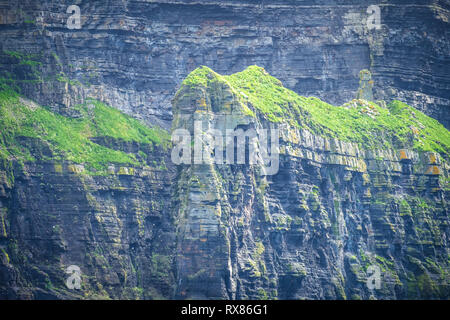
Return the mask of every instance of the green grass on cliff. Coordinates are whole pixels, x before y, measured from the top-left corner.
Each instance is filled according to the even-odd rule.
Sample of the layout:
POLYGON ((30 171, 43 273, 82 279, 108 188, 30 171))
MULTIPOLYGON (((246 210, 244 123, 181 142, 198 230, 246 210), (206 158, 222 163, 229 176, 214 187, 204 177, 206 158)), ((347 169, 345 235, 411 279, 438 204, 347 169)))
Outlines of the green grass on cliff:
POLYGON ((133 118, 124 114, 117 110, 95 100, 89 100, 84 104, 75 107, 82 117, 76 118, 65 117, 40 106, 31 104, 20 98, 18 94, 10 89, 0 91, 0 158, 7 159, 16 159, 22 161, 31 161, 36 160, 36 145, 45 145, 53 152, 53 156, 47 158, 43 157, 42 160, 66 160, 87 165, 88 169, 94 169, 94 171, 102 171, 109 163, 117 163, 134 165, 138 164, 135 155, 111 149, 93 142, 89 138, 107 136, 122 140, 155 145, 166 145, 169 138, 168 133, 158 128, 150 128, 133 118), (29 143, 23 143, 23 137, 32 138, 37 144, 31 147, 29 143))
POLYGON ((279 80, 269 75, 263 68, 256 66, 250 66, 244 71, 227 76, 219 75, 207 67, 201 67, 195 70, 184 80, 183 85, 191 87, 207 87, 212 79, 218 79, 227 83, 240 101, 251 110, 261 114, 271 122, 286 122, 295 127, 307 129, 317 135, 337 138, 344 141, 351 141, 357 143, 367 149, 380 148, 408 148, 420 151, 436 151, 449 157, 450 153, 450 132, 436 120, 427 116, 420 111, 399 101, 392 101, 385 108, 376 103, 362 100, 354 100, 342 106, 334 106, 314 97, 304 97, 284 87, 279 80))

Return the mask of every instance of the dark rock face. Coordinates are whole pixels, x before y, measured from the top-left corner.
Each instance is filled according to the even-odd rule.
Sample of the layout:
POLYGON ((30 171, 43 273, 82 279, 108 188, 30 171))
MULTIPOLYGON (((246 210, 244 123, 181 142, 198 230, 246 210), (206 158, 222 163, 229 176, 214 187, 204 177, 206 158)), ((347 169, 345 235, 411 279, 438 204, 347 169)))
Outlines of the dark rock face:
MULTIPOLYGON (((448 298, 450 294, 448 256, 449 220, 447 202, 448 190, 442 187, 440 180, 448 169, 445 161, 441 162, 438 153, 419 154, 406 150, 390 150, 368 151, 350 143, 315 136, 303 129, 280 126, 280 166, 277 174, 264 176, 258 166, 238 165, 223 165, 211 163, 184 165, 178 168, 177 191, 174 195, 178 240, 176 297, 191 299, 205 298, 252 299, 276 298, 283 299, 360 299, 448 298), (372 273, 371 268, 380 268, 380 287, 375 289, 366 284, 372 273)), ((174 100, 174 128, 185 128, 193 135, 194 121, 201 119, 203 129, 220 127, 220 116, 227 116, 226 129, 261 127, 268 127, 268 121, 262 118, 245 117, 238 109, 237 100, 230 99, 219 108, 213 108, 213 101, 234 96, 224 88, 218 94, 216 85, 201 89, 181 88, 174 100)))
MULTIPOLYGON (((107 176, 91 176, 78 174, 83 170, 82 166, 65 163, 36 162, 13 168, 2 165, 0 173, 0 245, 1 249, 0 278, 0 298, 5 299, 60 299, 75 298, 104 299, 108 298, 133 299, 156 299, 172 297, 173 292, 174 274, 172 270, 172 256, 175 251, 175 234, 171 217, 170 190, 171 170, 157 168, 132 168, 111 166, 107 176), (82 273, 82 290, 68 290, 65 283, 68 276, 65 271, 70 264, 79 266, 82 273), (14 181, 7 179, 8 175, 14 175, 14 181)), ((161 162, 161 157, 153 157, 150 161, 161 162)), ((120 150, 119 142, 116 147, 120 150)))
POLYGON ((18 84, 26 95, 40 103, 70 114, 70 106, 86 96, 92 96, 148 121, 169 128, 171 117, 170 100, 182 79, 191 71, 201 65, 206 65, 223 74, 235 73, 252 64, 259 65, 284 82, 285 86, 304 96, 313 95, 334 104, 341 104, 355 97, 359 70, 370 69, 376 84, 375 99, 389 100, 396 97, 420 109, 449 127, 450 83, 448 4, 444 1, 396 1, 380 3, 381 29, 367 27, 369 1, 346 1, 338 5, 333 1, 224 1, 166 1, 152 2, 126 1, 117 2, 103 1, 82 2, 81 7, 81 29, 67 29, 66 22, 70 15, 65 11, 72 2, 4 1, 0 6, 1 50, 35 54, 35 59, 42 63, 35 66, 21 63, 15 58, 3 53, 0 58, 4 78, 11 74, 20 80, 18 84), (34 76, 29 75, 32 68, 36 71, 34 76))
MULTIPOLYGON (((71 298, 172 299, 363 299, 450 298, 448 246, 450 219, 446 200, 448 196, 448 162, 435 152, 417 153, 407 150, 366 150, 352 143, 315 136, 306 130, 280 124, 279 171, 273 175, 265 175, 259 163, 222 165, 212 163, 173 165, 171 156, 160 149, 105 137, 94 138, 96 143, 134 154, 146 153, 147 167, 121 167, 111 164, 106 175, 94 176, 84 173, 83 165, 66 162, 32 162, 2 161, 0 169, 0 298, 41 299, 71 298), (72 290, 66 287, 66 267, 78 265, 82 272, 82 290, 72 290), (371 287, 367 282, 373 275, 373 267, 379 270, 379 287, 371 287)), ((194 117, 199 117, 205 129, 221 123, 221 129, 268 128, 271 124, 263 117, 246 115, 235 93, 224 83, 211 81, 212 86, 200 87, 183 86, 173 100, 174 119, 173 129, 183 128, 192 133, 194 117), (226 116, 227 122, 220 122, 221 116, 226 116)), ((38 155, 50 152, 40 140, 24 139, 24 143, 38 155)))

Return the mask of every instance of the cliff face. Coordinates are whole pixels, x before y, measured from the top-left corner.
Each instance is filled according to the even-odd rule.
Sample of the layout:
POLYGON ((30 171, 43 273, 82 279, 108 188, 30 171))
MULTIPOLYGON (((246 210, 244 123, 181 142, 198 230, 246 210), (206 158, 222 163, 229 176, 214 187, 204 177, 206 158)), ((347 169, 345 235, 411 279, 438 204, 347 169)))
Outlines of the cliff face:
POLYGON ((298 96, 261 68, 253 66, 237 74, 222 76, 205 67, 197 69, 185 79, 173 100, 173 134, 181 131, 189 140, 184 151, 193 151, 183 164, 175 159, 182 154, 167 146, 167 133, 148 127, 94 100, 72 107, 70 115, 62 116, 21 97, 10 90, 2 91, 0 104, 2 133, 0 183, 0 298, 157 298, 282 299, 357 299, 450 298, 448 182, 448 157, 450 149, 450 132, 436 121, 397 100, 388 104, 356 99, 340 107, 329 105, 317 99, 298 96), (210 129, 216 129, 215 134, 238 129, 256 133, 257 141, 248 145, 243 162, 239 162, 237 145, 232 146, 236 155, 231 164, 218 164, 210 129), (271 171, 261 154, 262 130, 278 130, 279 140, 270 140, 271 153, 279 149, 277 170, 271 171), (66 288, 68 265, 78 265, 82 272, 81 290, 66 288), (376 268, 380 273, 380 286, 374 288, 366 283, 376 268), (195 152, 196 137, 202 141, 206 153, 200 155, 195 152))
POLYGON ((0 92, 0 125, 1 129, 0 164, 0 298, 5 299, 98 299, 115 298, 128 299, 172 297, 174 273, 170 271, 175 247, 175 230, 172 223, 170 196, 173 176, 170 159, 167 154, 167 133, 149 128, 109 107, 93 100, 72 109, 78 118, 63 117, 19 96, 10 90, 0 92), (70 290, 66 285, 67 275, 66 270, 71 264, 81 268, 81 290, 70 290))
MULTIPOLYGON (((263 103, 272 97, 260 95, 270 86, 285 97, 289 95, 276 80, 267 75, 263 69, 253 67, 230 77, 222 77, 207 69, 197 70, 186 80, 174 100, 174 128, 187 130, 195 138, 195 121, 202 123, 202 133, 215 128, 225 135, 226 129, 279 128, 279 170, 274 174, 266 174, 260 165, 218 164, 213 160, 181 166, 177 183, 176 203, 178 239, 177 265, 179 281, 176 288, 176 298, 210 298, 252 299, 261 298, 298 299, 362 299, 377 298, 448 297, 450 293, 448 254, 449 220, 447 203, 448 189, 442 179, 448 175, 447 150, 441 159, 438 153, 385 148, 369 149, 359 144, 313 134, 314 126, 303 117, 297 118, 300 127, 285 119, 279 121, 275 116, 287 113, 288 105, 302 114, 304 106, 291 99, 284 105, 279 99, 280 111, 264 109, 254 98, 260 96, 263 103), (378 266, 382 272, 381 287, 376 290, 369 289, 366 281, 372 272, 369 266, 378 266)), ((371 114, 359 109, 361 119, 382 123, 381 108, 371 114)), ((389 104, 390 117, 395 121, 394 106, 389 104)), ((258 144, 264 139, 258 133, 258 144)), ((448 140, 448 133, 440 137, 448 140)), ((336 112, 345 112, 341 106, 336 112)), ((353 103, 369 103, 360 100, 353 103)), ((355 135, 364 134, 361 129, 355 135)))
POLYGON ((170 272, 171 256, 174 251, 174 229, 169 227, 170 175, 164 170, 117 167, 107 176, 92 176, 76 173, 71 164, 39 162, 14 169, 14 182, 12 186, 2 181, 0 199, 2 224, 0 242, 1 251, 0 276, 0 298, 5 299, 133 299, 171 297, 174 279, 170 272), (69 290, 66 286, 66 280, 70 275, 65 271, 69 265, 80 266, 82 290, 69 290))
POLYGON ((60 113, 70 112, 69 107, 83 101, 83 97, 91 96, 147 121, 169 129, 172 117, 170 101, 177 89, 178 84, 194 69, 201 65, 206 65, 223 74, 231 74, 253 64, 261 66, 278 78, 289 88, 305 96, 313 95, 335 104, 341 104, 353 98, 360 69, 370 69, 377 84, 374 98, 389 100, 397 97, 440 121, 448 128, 450 98, 448 4, 444 1, 383 1, 379 3, 381 14, 381 29, 369 29, 367 25, 368 9, 373 1, 343 1, 338 5, 333 1, 216 1, 94 1, 81 3, 81 29, 70 29, 65 25, 70 14, 66 13, 71 1, 44 2, 32 0, 12 2, 5 0, 0 3, 0 64, 3 78, 17 80, 25 95, 42 104, 51 106, 60 113))
MULTIPOLYGON (((231 298, 327 299, 450 298, 448 186, 449 132, 427 114, 450 128, 449 7, 445 1, 381 1, 381 28, 369 29, 367 24, 369 1, 264 1, 82 1, 80 30, 67 28, 68 8, 74 1, 0 1, 0 298, 113 298, 148 299, 231 298), (255 163, 218 164, 208 159, 203 164, 174 164, 167 133, 157 126, 195 137, 195 120, 205 129, 255 131, 260 144, 262 130, 279 129, 279 156, 276 174, 268 174, 262 154, 246 151, 245 161, 255 154, 255 163), (78 265, 82 273, 81 290, 67 289, 67 266, 78 265), (380 268, 380 288, 370 289, 366 282, 376 268, 380 268), (199 65, 207 65, 225 77, 199 65), (264 69, 282 81, 270 77, 264 69), (143 120, 144 124, 124 114, 143 120)), ((205 138, 206 147, 213 149, 210 137, 205 138)))

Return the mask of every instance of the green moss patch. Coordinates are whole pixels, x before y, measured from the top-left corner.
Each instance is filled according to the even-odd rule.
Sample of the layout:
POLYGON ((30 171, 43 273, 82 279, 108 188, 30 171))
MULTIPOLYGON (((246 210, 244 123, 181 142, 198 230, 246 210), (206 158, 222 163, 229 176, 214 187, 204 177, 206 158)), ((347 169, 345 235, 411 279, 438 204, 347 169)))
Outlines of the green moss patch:
POLYGON ((388 148, 408 148, 420 151, 433 151, 438 152, 448 157, 450 153, 450 132, 436 120, 429 117, 418 110, 399 101, 392 101, 385 108, 374 102, 356 99, 342 106, 334 106, 314 97, 304 97, 284 87, 279 80, 269 75, 263 68, 256 66, 251 66, 243 71, 227 76, 220 75, 205 66, 194 70, 184 81, 182 86, 207 88, 212 81, 221 81, 227 84, 242 104, 244 113, 250 115, 257 113, 264 116, 268 120, 274 122, 285 122, 295 127, 308 129, 313 133, 320 136, 354 142, 367 149, 388 148))
POLYGON ((160 128, 150 128, 139 121, 127 115, 96 100, 89 100, 84 104, 76 106, 82 116, 78 118, 69 118, 53 112, 46 108, 33 104, 31 108, 17 93, 10 89, 0 91, 0 158, 10 160, 14 159, 22 161, 47 160, 65 160, 86 165, 88 170, 95 172, 103 172, 112 163, 135 165, 140 164, 135 155, 112 149, 92 142, 90 138, 107 136, 125 141, 133 141, 145 144, 168 146, 169 134, 160 128))

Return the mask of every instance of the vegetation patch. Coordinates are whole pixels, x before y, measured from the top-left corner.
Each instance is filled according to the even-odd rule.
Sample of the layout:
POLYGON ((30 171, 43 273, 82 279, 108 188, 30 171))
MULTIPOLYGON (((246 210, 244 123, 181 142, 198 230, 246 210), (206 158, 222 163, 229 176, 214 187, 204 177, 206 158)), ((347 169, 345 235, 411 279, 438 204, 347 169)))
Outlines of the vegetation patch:
POLYGON ((169 143, 169 134, 158 127, 150 128, 139 121, 115 109, 95 100, 87 100, 84 104, 75 106, 82 116, 78 118, 65 117, 44 107, 38 106, 34 109, 27 106, 16 92, 10 88, 0 91, 0 159, 25 161, 44 160, 54 161, 65 160, 86 165, 88 172, 99 174, 106 171, 108 164, 113 163, 131 165, 141 165, 134 154, 119 151, 94 143, 91 139, 95 137, 110 137, 124 141, 132 141, 145 144, 160 145, 166 148, 169 143), (37 147, 41 151, 38 156, 36 151, 37 147))
POLYGON ((231 91, 241 103, 245 115, 258 114, 273 122, 285 122, 294 127, 307 129, 317 135, 356 143, 367 149, 389 148, 393 149, 408 148, 420 151, 433 151, 438 152, 448 157, 450 153, 450 132, 436 120, 429 117, 418 110, 399 101, 394 100, 385 107, 373 102, 360 99, 356 99, 341 106, 334 106, 314 97, 304 97, 284 87, 279 80, 269 75, 263 68, 256 66, 251 66, 243 71, 227 76, 219 75, 207 67, 201 67, 193 71, 184 81, 182 86, 201 88, 209 87, 212 82, 220 81, 228 85, 231 91))

